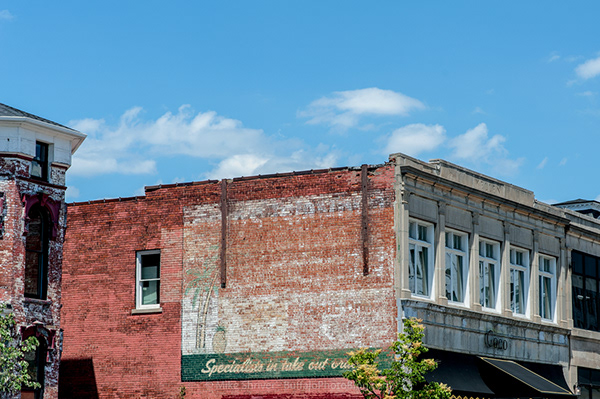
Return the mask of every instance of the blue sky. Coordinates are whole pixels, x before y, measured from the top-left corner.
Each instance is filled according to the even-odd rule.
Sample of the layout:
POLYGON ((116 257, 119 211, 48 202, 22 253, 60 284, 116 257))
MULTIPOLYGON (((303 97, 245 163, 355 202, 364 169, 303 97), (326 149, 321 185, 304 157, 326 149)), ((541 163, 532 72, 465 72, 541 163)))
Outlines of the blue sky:
POLYGON ((578 198, 595 199, 600 196, 600 185, 595 182, 600 131, 600 2, 437 1, 358 2, 354 1, 186 1, 0 1, 0 102, 69 126, 88 134, 68 173, 68 201, 77 201, 142 195, 144 186, 297 170, 384 163, 391 152, 402 152, 424 160, 442 158, 533 191, 540 201, 555 202, 578 198))

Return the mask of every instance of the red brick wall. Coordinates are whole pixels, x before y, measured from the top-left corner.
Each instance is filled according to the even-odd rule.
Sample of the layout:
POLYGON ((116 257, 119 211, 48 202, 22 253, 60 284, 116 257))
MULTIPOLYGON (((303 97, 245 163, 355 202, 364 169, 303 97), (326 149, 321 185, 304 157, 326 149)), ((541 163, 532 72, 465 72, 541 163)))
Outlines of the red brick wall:
MULTIPOLYGON (((63 269, 63 310, 64 346, 60 393, 63 398, 78 397, 86 390, 88 397, 111 398, 176 398, 184 385, 188 398, 245 398, 249 393, 272 398, 348 398, 359 393, 346 380, 336 378, 203 382, 181 382, 182 344, 184 353, 213 350, 195 348, 200 300, 193 302, 190 281, 194 273, 218 271, 221 233, 220 182, 151 188, 144 197, 119 201, 96 202, 69 205, 63 269), (135 307, 135 252, 148 249, 161 249, 161 313, 131 315, 135 307)), ((369 276, 363 276, 361 229, 361 170, 342 170, 234 180, 228 183, 227 262, 227 287, 221 289, 218 277, 207 308, 207 342, 211 342, 217 325, 227 332, 227 352, 296 350, 303 351, 386 345, 395 337, 397 313, 393 288, 393 271, 395 244, 393 226, 393 166, 371 168, 369 175, 369 276)))

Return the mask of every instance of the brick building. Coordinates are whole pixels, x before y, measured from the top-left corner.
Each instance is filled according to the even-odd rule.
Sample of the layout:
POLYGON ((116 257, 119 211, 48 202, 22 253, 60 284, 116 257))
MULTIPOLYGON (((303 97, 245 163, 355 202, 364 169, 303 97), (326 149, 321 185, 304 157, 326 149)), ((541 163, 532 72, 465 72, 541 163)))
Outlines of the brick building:
POLYGON ((64 350, 59 393, 62 398, 172 398, 177 397, 238 399, 261 398, 360 398, 357 389, 340 377, 346 352, 354 347, 384 347, 395 337, 401 317, 422 317, 427 328, 425 342, 441 365, 429 378, 450 384, 456 397, 503 397, 574 398, 573 391, 592 399, 600 387, 600 323, 596 313, 600 306, 600 222, 594 218, 598 202, 578 200, 553 206, 537 201, 530 191, 441 160, 425 162, 394 153, 387 164, 234 179, 147 187, 145 196, 71 204, 64 252, 63 299, 64 350))
POLYGON ((143 197, 70 204, 63 279, 63 301, 64 351, 60 384, 61 397, 143 398, 176 398, 184 386, 188 398, 248 398, 250 393, 259 393, 265 398, 303 394, 303 398, 351 398, 359 392, 339 375, 348 349, 364 346, 387 346, 397 332, 397 312, 394 288, 395 236, 394 228, 394 165, 368 166, 204 182, 148 187, 143 197))
POLYGON ((0 303, 6 304, 9 311, 14 313, 18 329, 23 337, 36 336, 40 344, 36 352, 28 354, 27 359, 35 379, 41 384, 42 389, 22 391, 21 398, 57 398, 59 365, 62 347, 61 302, 61 282, 62 252, 66 219, 65 190, 65 174, 71 163, 71 156, 83 141, 86 135, 51 121, 0 103, 0 303))

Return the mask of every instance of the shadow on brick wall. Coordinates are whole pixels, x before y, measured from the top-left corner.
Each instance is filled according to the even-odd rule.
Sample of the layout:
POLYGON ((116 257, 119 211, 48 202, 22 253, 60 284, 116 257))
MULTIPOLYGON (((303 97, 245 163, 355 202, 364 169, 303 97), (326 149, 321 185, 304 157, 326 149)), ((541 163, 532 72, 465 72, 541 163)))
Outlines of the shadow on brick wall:
POLYGON ((59 384, 59 390, 58 397, 61 399, 70 399, 81 398, 98 399, 98 394, 92 358, 86 359, 70 359, 62 360, 60 365, 59 384))

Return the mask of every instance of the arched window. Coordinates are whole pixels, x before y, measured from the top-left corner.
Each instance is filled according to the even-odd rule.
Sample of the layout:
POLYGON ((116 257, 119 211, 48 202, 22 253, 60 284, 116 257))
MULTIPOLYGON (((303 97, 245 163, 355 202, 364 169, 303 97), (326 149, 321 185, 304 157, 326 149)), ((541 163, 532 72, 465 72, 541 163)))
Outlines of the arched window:
POLYGON ((30 210, 28 216, 28 230, 26 240, 25 284, 25 289, 24 293, 26 297, 41 299, 46 299, 47 293, 48 269, 49 220, 46 210, 38 205, 34 205, 30 210))

